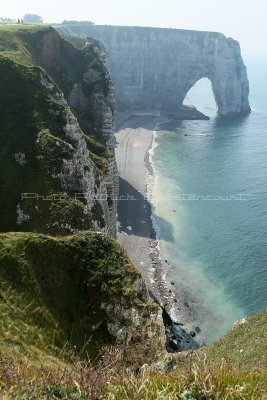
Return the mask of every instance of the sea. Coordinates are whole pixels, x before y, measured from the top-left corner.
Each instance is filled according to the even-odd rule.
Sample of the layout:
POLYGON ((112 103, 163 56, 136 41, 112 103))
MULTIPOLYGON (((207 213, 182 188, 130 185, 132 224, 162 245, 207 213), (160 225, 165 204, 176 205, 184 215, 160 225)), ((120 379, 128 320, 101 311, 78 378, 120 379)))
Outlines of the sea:
POLYGON ((152 219, 158 238, 161 257, 168 261, 167 276, 178 288, 183 286, 194 300, 193 304, 187 304, 195 309, 195 325, 201 326, 204 343, 210 343, 219 338, 233 326, 234 322, 259 311, 267 306, 267 73, 267 60, 247 60, 246 62, 250 87, 250 103, 252 110, 250 115, 237 120, 225 121, 218 119, 210 81, 204 78, 197 82, 186 95, 185 104, 194 105, 201 111, 210 117, 210 121, 168 121, 156 130, 151 161, 156 175, 152 195, 152 219))

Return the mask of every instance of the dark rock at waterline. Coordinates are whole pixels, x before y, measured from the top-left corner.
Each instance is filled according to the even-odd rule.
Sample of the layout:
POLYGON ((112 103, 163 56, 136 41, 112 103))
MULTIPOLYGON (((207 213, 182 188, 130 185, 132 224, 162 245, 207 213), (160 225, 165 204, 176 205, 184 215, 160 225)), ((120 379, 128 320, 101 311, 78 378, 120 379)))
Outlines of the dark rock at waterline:
POLYGON ((173 322, 169 314, 166 310, 167 309, 163 308, 162 313, 162 317, 165 327, 168 326, 172 326, 173 322))
POLYGON ((162 317, 165 329, 166 342, 165 343, 166 350, 171 353, 173 353, 191 349, 198 349, 199 345, 193 338, 193 337, 182 328, 183 324, 173 321, 166 308, 167 304, 161 306, 160 303, 154 294, 150 290, 149 293, 150 297, 160 306, 162 310, 162 317))
POLYGON ((162 309, 162 316, 165 328, 166 342, 165 341, 166 350, 171 353, 179 352, 185 350, 191 349, 195 349, 199 347, 197 342, 194 340, 192 335, 188 333, 180 327, 184 325, 173 321, 171 317, 167 311, 164 306, 162 309))
POLYGON ((171 285, 175 285, 175 282, 173 281, 170 282, 171 285))
POLYGON ((179 345, 177 340, 175 339, 169 339, 169 343, 168 343, 170 351, 171 353, 172 351, 175 352, 181 351, 180 345, 179 345))
POLYGON ((193 337, 197 336, 196 335, 196 332, 194 331, 190 331, 190 335, 193 337))
POLYGON ((184 305, 189 308, 189 304, 186 302, 184 302, 184 305))
POLYGON ((201 328, 200 327, 196 327, 195 329, 196 333, 200 333, 201 332, 201 328))

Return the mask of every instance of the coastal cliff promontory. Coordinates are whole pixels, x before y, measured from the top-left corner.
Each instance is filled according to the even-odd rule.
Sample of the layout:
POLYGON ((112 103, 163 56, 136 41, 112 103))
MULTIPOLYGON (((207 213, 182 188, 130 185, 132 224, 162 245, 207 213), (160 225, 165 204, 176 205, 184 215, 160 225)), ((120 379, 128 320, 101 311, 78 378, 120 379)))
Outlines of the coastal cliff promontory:
POLYGON ((115 89, 116 97, 119 109, 137 109, 152 108, 168 111, 175 111, 181 107, 186 96, 191 87, 204 76, 211 81, 215 100, 217 105, 219 115, 229 117, 247 114, 250 110, 248 98, 249 90, 246 68, 242 59, 239 43, 235 40, 225 37, 222 33, 171 29, 132 27, 84 24, 65 24, 55 26, 59 32, 65 35, 73 35, 85 38, 90 37, 95 38, 103 43, 109 55, 108 66, 115 89))

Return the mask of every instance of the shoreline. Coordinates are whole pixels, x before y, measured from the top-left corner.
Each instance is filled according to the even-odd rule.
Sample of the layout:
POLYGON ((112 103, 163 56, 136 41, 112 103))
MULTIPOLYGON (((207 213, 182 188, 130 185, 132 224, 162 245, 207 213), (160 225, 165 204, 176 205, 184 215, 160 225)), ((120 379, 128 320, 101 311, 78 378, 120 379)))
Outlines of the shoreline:
MULTIPOLYGON (((203 341, 198 342, 197 339, 200 339, 200 327, 195 325, 195 317, 190 308, 188 302, 191 303, 191 299, 190 296, 186 296, 181 283, 175 282, 171 279, 168 279, 168 275, 170 267, 169 261, 164 257, 160 249, 160 240, 157 234, 157 229, 153 222, 153 201, 150 204, 150 210, 151 228, 152 236, 150 246, 150 255, 152 264, 156 261, 155 277, 158 281, 162 304, 161 305, 167 312, 174 323, 175 327, 174 332, 172 330, 171 334, 175 333, 180 337, 183 350, 194 349, 203 345, 203 341)), ((145 167, 147 170, 147 196, 152 199, 153 195, 153 190, 155 183, 155 169, 152 160, 154 149, 158 146, 155 145, 156 135, 162 125, 172 121, 174 121, 165 115, 165 118, 155 124, 153 131, 152 141, 145 158, 145 167)))
POLYGON ((178 295, 180 285, 170 281, 166 278, 168 262, 161 257, 156 229, 153 223, 153 205, 150 201, 153 189, 155 174, 151 158, 157 132, 161 124, 168 122, 171 119, 166 116, 158 117, 151 115, 137 115, 120 113, 118 120, 116 132, 117 147, 116 152, 120 181, 120 196, 124 194, 134 186, 141 195, 136 199, 137 203, 129 201, 118 206, 118 219, 120 226, 118 234, 118 240, 125 249, 132 261, 141 273, 147 285, 150 295, 161 307, 165 316, 171 317, 173 324, 165 325, 166 335, 171 341, 170 351, 181 351, 199 347, 194 338, 195 332, 193 319, 188 324, 188 316, 190 312, 187 306, 186 299, 178 295), (137 230, 137 226, 127 225, 136 217, 142 219, 145 232, 137 230), (137 202, 142 204, 138 213, 137 202), (132 169, 132 162, 135 167, 132 169), (138 163, 138 170, 135 168, 138 163))

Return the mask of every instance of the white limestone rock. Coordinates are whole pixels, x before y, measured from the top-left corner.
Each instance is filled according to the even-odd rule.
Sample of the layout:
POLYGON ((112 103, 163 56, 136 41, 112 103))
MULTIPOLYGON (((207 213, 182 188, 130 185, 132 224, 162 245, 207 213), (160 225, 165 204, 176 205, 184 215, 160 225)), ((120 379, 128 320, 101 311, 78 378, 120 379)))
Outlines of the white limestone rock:
POLYGON ((29 221, 30 220, 30 216, 23 212, 23 211, 20 204, 18 204, 17 207, 17 225, 21 225, 25 222, 29 221))
MULTIPOLYGON (((91 25, 72 27, 72 35, 85 35, 102 41, 109 55, 107 63, 114 86, 119 109, 134 109, 155 108, 161 110, 174 111, 181 107, 188 91, 200 78, 207 77, 212 83, 213 91, 219 114, 223 116, 234 116, 246 114, 250 111, 248 98, 249 90, 249 85, 246 68, 241 57, 240 47, 238 42, 219 33, 171 29, 132 27, 123 27, 91 25)), ((64 27, 56 28, 64 32, 64 27)))
POLYGON ((13 155, 15 159, 15 161, 21 165, 25 165, 27 163, 26 159, 26 155, 25 154, 20 152, 21 153, 17 153, 13 155))

